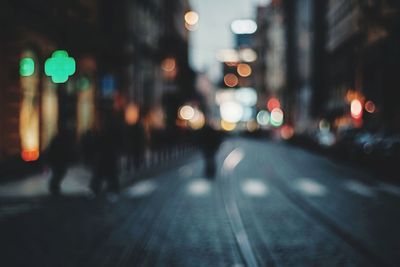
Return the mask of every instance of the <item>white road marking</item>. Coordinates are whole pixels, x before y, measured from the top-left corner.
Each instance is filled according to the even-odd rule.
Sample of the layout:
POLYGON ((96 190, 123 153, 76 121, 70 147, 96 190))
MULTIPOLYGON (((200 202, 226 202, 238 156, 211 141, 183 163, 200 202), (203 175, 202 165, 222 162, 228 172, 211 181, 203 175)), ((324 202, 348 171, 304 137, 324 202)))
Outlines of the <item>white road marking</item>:
POLYGON ((223 196, 224 203, 226 212, 230 220, 229 221, 235 236, 236 241, 243 256, 246 266, 252 267, 258 266, 256 258, 241 218, 240 212, 236 202, 236 198, 233 189, 232 179, 229 179, 229 173, 232 172, 244 157, 244 153, 240 150, 236 148, 226 157, 223 163, 221 172, 222 176, 221 183, 219 183, 221 192, 223 196))
POLYGON ((295 186, 299 190, 303 193, 310 196, 321 197, 326 195, 327 193, 328 192, 326 187, 316 182, 311 179, 307 178, 299 178, 295 186))
POLYGON ((366 185, 360 182, 353 180, 351 180, 344 183, 344 187, 348 190, 359 195, 366 197, 374 197, 375 195, 375 193, 373 189, 366 185))
POLYGON ((242 184, 242 191, 247 195, 253 197, 263 197, 268 195, 269 193, 269 189, 264 183, 257 179, 246 179, 242 184))
POLYGON ((378 189, 386 193, 388 193, 395 196, 400 197, 400 187, 393 185, 385 183, 380 183, 378 189))
POLYGON ((210 192, 211 188, 211 186, 210 182, 205 179, 200 179, 202 178, 194 180, 188 184, 188 191, 190 195, 195 196, 202 196, 206 195, 210 192))
POLYGON ((25 204, 16 204, 0 207, 0 219, 3 218, 13 216, 20 214, 25 213, 35 208, 35 206, 34 205, 23 203, 25 204))
POLYGON ((230 153, 228 155, 225 159, 222 166, 222 170, 223 172, 232 171, 240 162, 244 157, 244 153, 239 149, 237 148, 230 153))
POLYGON ((150 194, 157 188, 157 184, 155 181, 151 180, 147 180, 145 181, 141 181, 126 189, 124 193, 125 196, 133 198, 138 198, 146 196, 150 194))

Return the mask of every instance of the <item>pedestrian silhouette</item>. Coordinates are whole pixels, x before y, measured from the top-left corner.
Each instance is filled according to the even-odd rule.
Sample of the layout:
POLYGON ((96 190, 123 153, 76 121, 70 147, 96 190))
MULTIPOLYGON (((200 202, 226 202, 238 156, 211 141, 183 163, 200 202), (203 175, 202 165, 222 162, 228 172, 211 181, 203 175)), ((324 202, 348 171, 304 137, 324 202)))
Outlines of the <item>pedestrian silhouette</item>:
POLYGON ((90 188, 94 194, 98 195, 102 190, 104 182, 106 182, 107 190, 114 193, 118 193, 120 188, 118 176, 118 159, 120 147, 121 136, 118 125, 113 119, 112 116, 106 116, 100 130, 93 134, 90 138, 93 138, 91 149, 92 149, 90 155, 94 156, 91 160, 92 178, 90 184, 90 188))
POLYGON ((75 157, 75 138, 72 130, 65 127, 61 127, 57 135, 51 141, 45 155, 47 164, 48 164, 51 170, 51 177, 49 183, 49 189, 50 193, 56 196, 60 195, 60 189, 61 183, 69 167, 72 163, 75 157))
POLYGON ((128 158, 128 169, 131 169, 132 165, 135 170, 139 169, 143 162, 144 158, 144 154, 146 142, 145 133, 144 129, 141 123, 137 122, 136 124, 127 126, 125 135, 126 151, 128 158))
POLYGON ((220 145, 222 141, 222 136, 220 132, 216 130, 212 127, 210 125, 206 124, 202 129, 198 130, 196 137, 196 142, 203 155, 205 163, 204 173, 207 178, 214 178, 216 174, 216 161, 215 157, 220 145))

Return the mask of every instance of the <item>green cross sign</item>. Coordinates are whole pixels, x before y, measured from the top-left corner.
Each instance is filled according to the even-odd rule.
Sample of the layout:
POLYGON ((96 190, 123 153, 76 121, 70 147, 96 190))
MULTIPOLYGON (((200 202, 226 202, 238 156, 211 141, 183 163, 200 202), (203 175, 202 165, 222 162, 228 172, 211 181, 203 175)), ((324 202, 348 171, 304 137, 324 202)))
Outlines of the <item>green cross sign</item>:
POLYGON ((63 83, 67 81, 69 77, 74 74, 76 69, 75 60, 71 57, 69 57, 67 52, 63 50, 58 50, 52 53, 52 57, 48 58, 45 63, 45 74, 51 78, 54 83, 63 83))

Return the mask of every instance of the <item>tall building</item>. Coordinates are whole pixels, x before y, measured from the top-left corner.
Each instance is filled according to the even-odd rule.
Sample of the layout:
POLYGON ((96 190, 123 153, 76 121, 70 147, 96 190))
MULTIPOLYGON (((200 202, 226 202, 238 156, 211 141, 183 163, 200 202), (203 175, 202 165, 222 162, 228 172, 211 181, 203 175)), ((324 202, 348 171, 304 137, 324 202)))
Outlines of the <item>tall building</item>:
POLYGON ((364 126, 373 130, 399 131, 399 123, 400 111, 398 107, 399 92, 396 88, 400 81, 399 76, 400 49, 398 44, 400 21, 399 17, 400 5, 397 1, 329 1, 326 14, 328 33, 326 45, 327 57, 327 73, 326 86, 330 92, 326 105, 334 121, 335 126, 339 127, 352 125, 358 127, 364 126), (360 116, 355 120, 351 116, 350 104, 354 100, 359 101, 363 106, 360 116))
POLYGON ((73 128, 79 136, 96 125, 99 108, 122 115, 129 113, 127 124, 133 122, 136 117, 153 126, 162 127, 162 116, 157 116, 165 110, 169 110, 169 123, 174 124, 179 103, 194 95, 194 74, 188 64, 188 34, 185 28, 184 15, 189 9, 188 1, 184 0, 165 1, 159 0, 126 0, 115 2, 103 0, 68 0, 56 1, 43 0, 39 1, 5 1, 0 4, 0 22, 5 26, 1 28, 0 41, 0 141, 0 160, 22 157, 25 161, 36 161, 56 133, 61 123, 73 128), (52 57, 57 50, 63 50, 62 55, 74 58, 76 64, 74 73, 69 76, 66 82, 56 83, 44 70, 45 61, 52 57), (176 104, 170 99, 178 99, 176 104))

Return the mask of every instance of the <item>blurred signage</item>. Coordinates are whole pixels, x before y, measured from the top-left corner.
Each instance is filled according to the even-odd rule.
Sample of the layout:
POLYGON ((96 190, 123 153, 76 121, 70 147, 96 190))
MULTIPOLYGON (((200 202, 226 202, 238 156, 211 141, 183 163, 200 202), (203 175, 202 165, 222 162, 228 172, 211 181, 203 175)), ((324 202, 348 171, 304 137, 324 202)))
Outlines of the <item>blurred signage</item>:
POLYGON ((113 75, 107 74, 109 75, 105 75, 101 81, 101 93, 103 97, 109 98, 113 97, 116 87, 115 83, 115 79, 113 75))
POLYGON ((67 52, 63 50, 58 50, 53 53, 51 57, 46 60, 45 65, 45 74, 51 78, 54 83, 63 83, 67 81, 69 77, 75 73, 76 67, 74 58, 68 56, 67 52))

